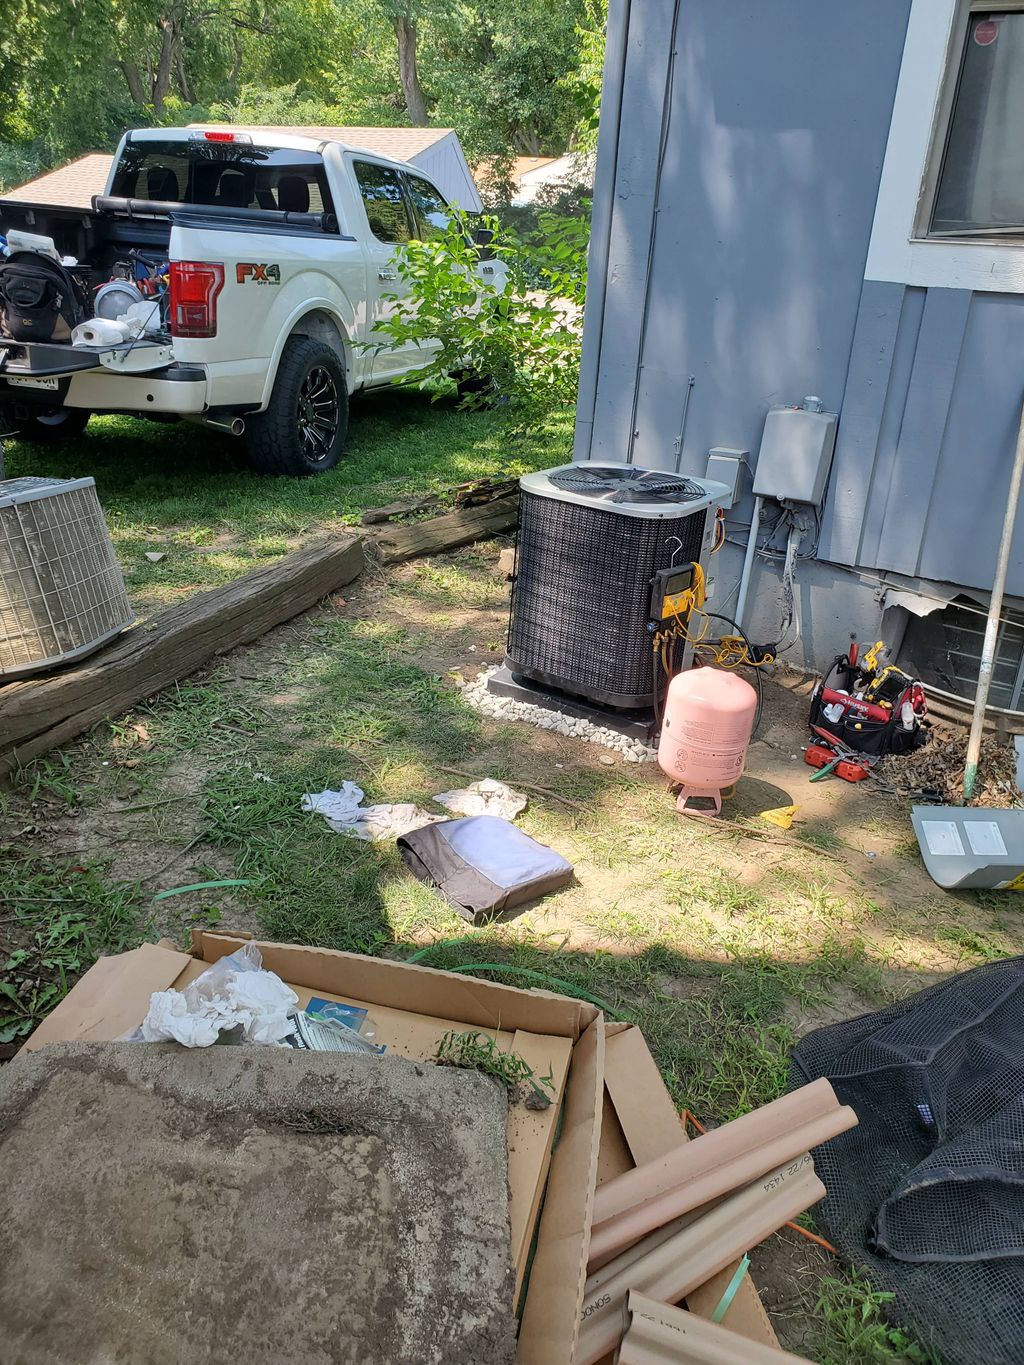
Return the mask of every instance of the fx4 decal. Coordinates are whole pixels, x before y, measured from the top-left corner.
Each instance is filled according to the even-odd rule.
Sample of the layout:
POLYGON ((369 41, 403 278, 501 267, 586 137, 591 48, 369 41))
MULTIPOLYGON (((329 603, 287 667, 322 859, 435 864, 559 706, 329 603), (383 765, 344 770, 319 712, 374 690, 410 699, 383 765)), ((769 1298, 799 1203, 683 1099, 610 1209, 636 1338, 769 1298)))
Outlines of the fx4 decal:
POLYGON ((236 267, 236 283, 241 284, 248 282, 263 284, 279 285, 281 281, 281 270, 279 264, 238 263, 236 267))

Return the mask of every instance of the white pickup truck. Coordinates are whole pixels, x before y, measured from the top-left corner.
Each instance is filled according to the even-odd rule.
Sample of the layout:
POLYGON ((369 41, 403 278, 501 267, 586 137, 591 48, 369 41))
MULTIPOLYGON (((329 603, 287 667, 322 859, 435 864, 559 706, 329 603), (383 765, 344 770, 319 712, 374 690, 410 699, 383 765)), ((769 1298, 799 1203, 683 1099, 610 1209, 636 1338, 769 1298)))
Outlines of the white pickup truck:
MULTIPOLYGON (((110 344, 72 344, 65 328, 60 340, 17 328, 16 307, 3 312, 3 264, 0 268, 0 431, 16 429, 23 439, 47 442, 82 432, 91 414, 118 412, 164 420, 181 417, 243 437, 251 465, 266 474, 307 475, 333 468, 344 450, 350 393, 387 384, 424 363, 424 348, 373 348, 374 327, 396 306, 386 298, 403 287, 393 263, 397 249, 412 238, 425 239, 444 231, 451 210, 439 190, 420 170, 338 142, 260 131, 161 128, 128 132, 121 141, 104 194, 93 198, 91 210, 0 200, 0 232, 48 237, 71 268, 81 312, 111 319, 134 298, 157 301, 146 335, 110 344)), ((481 255, 480 274, 498 285, 503 266, 481 255)), ((27 259, 23 250, 6 263, 27 259)))

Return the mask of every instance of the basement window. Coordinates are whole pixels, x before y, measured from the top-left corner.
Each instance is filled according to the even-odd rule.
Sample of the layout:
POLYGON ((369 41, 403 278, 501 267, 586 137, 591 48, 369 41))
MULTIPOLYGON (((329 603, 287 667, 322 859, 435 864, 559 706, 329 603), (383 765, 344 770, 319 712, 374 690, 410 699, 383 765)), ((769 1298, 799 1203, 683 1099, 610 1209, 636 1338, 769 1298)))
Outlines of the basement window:
POLYGON ((934 238, 1024 239, 1024 48, 1024 9, 975 4, 964 8, 958 24, 954 24, 950 61, 925 189, 927 216, 922 235, 934 238))
MULTIPOLYGON (((969 702, 974 700, 977 684, 986 619, 985 609, 962 597, 926 617, 910 617, 899 653, 899 665, 923 681, 969 702)), ((998 636, 989 704, 1013 711, 1024 709, 1024 612, 1004 608, 998 636)))

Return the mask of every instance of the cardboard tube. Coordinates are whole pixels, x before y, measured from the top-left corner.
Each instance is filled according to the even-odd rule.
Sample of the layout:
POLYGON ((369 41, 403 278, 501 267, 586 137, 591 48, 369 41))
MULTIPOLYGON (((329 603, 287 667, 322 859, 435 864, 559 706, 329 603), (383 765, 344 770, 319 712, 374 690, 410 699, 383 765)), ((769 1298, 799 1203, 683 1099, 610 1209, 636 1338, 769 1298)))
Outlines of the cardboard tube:
POLYGON ((663 1302, 676 1302, 782 1226, 825 1196, 825 1187, 815 1174, 812 1158, 806 1154, 764 1176, 728 1198, 669 1238, 653 1237, 651 1249, 609 1274, 610 1266, 588 1279, 584 1292, 576 1365, 593 1365, 616 1345, 623 1332, 622 1312, 626 1295, 631 1288, 663 1302))
POLYGON ((616 1365, 738 1365, 810 1365, 805 1359, 749 1339, 683 1310, 656 1301, 630 1289, 626 1302, 625 1316, 626 1330, 615 1358, 616 1365))
POLYGON ((857 1124, 856 1114, 848 1107, 840 1106, 829 1083, 823 1079, 690 1142, 663 1157, 632 1170, 597 1189, 590 1248, 589 1270, 594 1271, 653 1229, 745 1185, 857 1124))

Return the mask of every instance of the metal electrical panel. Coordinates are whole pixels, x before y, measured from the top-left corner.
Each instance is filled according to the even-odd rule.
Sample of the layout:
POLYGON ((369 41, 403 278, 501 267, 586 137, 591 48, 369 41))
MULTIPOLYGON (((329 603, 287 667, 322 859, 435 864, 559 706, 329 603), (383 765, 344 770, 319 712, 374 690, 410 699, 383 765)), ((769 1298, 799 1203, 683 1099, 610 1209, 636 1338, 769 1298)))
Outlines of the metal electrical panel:
POLYGON ((754 477, 753 492, 757 495, 789 500, 818 506, 822 501, 835 445, 837 415, 820 411, 820 400, 808 398, 801 407, 779 406, 770 408, 767 414, 754 477))
POLYGON ((727 510, 737 503, 742 495, 743 467, 749 467, 748 451, 724 447, 714 447, 709 450, 705 474, 707 479, 726 485, 730 492, 719 504, 727 510))

